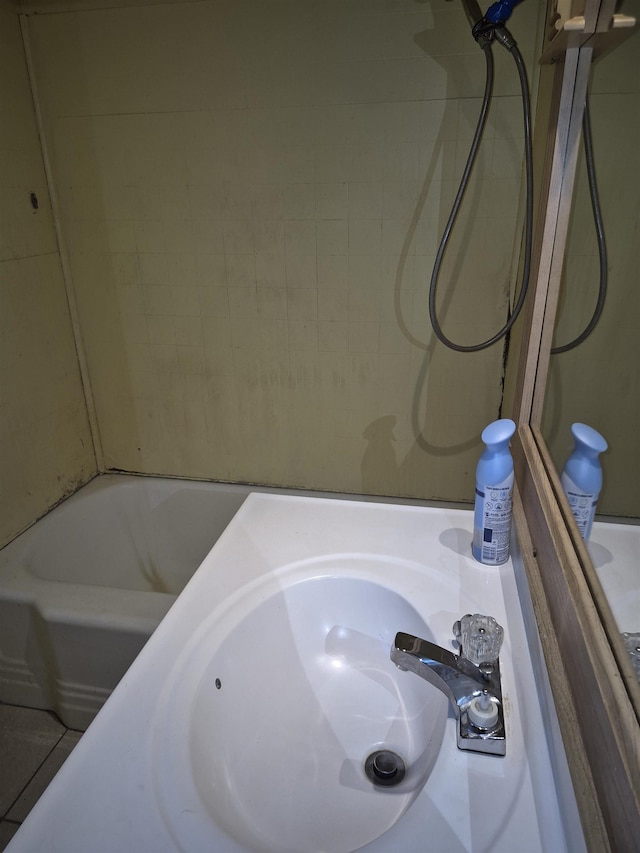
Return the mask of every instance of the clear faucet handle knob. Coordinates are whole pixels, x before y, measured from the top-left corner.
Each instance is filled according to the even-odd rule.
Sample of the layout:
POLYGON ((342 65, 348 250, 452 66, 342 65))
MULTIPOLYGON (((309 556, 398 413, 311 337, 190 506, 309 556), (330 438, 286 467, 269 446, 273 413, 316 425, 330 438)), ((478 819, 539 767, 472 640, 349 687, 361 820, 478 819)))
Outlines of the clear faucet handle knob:
POLYGON ((632 633, 624 632, 622 635, 623 641, 631 660, 632 665, 639 680, 640 680, 640 633, 632 633))
POLYGON ((459 641, 462 655, 476 665, 484 663, 493 663, 498 659, 504 635, 503 629, 493 617, 477 614, 467 614, 454 624, 454 633, 459 641))

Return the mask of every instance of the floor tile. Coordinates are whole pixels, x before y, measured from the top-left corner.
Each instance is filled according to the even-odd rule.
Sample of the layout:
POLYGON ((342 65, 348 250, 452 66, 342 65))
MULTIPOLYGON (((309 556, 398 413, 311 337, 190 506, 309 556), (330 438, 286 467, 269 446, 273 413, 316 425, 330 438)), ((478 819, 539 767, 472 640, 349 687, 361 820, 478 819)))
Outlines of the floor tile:
POLYGON ((19 827, 19 824, 9 822, 2 820, 0 823, 0 851, 3 851, 19 827))
POLYGON ((27 816, 56 774, 81 737, 82 732, 67 731, 54 748, 6 815, 7 819, 19 822, 24 821, 27 816))
POLYGON ((49 712, 4 705, 0 705, 0 818, 4 816, 60 739, 67 729, 49 712))

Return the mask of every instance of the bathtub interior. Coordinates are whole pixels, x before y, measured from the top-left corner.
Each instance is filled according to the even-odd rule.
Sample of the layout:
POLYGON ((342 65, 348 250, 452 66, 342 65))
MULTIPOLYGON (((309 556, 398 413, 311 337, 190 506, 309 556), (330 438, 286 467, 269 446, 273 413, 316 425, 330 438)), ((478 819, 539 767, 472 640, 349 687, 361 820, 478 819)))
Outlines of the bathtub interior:
POLYGON ((96 715, 246 497, 250 489, 241 486, 119 475, 103 475, 85 486, 0 551, 0 701, 55 711, 67 727, 84 730, 96 715))
POLYGON ((110 475, 93 484, 93 490, 82 489, 64 504, 64 512, 51 512, 36 525, 24 552, 24 566, 34 577, 43 580, 129 590, 179 594, 245 499, 248 489, 235 486, 148 478, 119 478, 110 475))

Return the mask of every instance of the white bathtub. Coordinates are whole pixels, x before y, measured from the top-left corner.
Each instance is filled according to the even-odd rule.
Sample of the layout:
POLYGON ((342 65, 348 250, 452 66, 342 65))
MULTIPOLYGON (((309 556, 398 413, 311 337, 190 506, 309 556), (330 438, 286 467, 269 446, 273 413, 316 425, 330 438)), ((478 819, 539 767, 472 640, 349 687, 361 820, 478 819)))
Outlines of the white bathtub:
POLYGON ((0 551, 0 702, 54 710, 67 726, 83 730, 87 727, 249 493, 250 487, 191 481, 119 475, 98 476, 0 551))
POLYGON ((588 547, 594 566, 619 628, 621 632, 640 633, 640 524, 638 520, 627 523, 615 523, 596 520, 593 526, 588 547))
POLYGON ((637 640, 640 633, 640 519, 630 520, 626 523, 596 520, 593 526, 588 547, 598 577, 630 656, 632 664, 640 680, 640 657, 637 640))
MULTIPOLYGON (((115 474, 97 476, 0 551, 0 702, 53 710, 68 727, 85 730, 251 491, 318 496, 317 492, 115 474)), ((433 502, 371 497, 363 500, 427 506, 433 502)), ((355 495, 325 495, 351 500, 355 495)))

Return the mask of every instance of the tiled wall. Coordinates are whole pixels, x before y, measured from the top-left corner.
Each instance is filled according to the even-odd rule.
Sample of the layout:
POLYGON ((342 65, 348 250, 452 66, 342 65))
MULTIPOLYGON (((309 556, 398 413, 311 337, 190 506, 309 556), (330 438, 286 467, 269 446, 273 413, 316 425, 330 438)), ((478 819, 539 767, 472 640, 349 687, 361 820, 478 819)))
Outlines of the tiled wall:
MULTIPOLYGON (((638 320, 640 316, 640 175, 638 155, 640 148, 640 30, 612 53, 603 57, 594 65, 590 101, 594 156, 608 253, 609 287, 602 319, 588 340, 572 352, 553 356, 545 408, 544 432, 557 465, 561 468, 571 450, 570 424, 576 421, 586 422, 602 432, 610 446, 602 461, 606 479, 599 508, 603 513, 640 516, 638 423, 640 419, 640 350, 638 344, 638 320)), ((584 161, 579 166, 576 197, 565 268, 565 280, 560 305, 556 345, 572 340, 588 323, 596 303, 599 278, 599 260, 584 161)))
MULTIPOLYGON (((500 413, 503 348, 473 355, 452 353, 434 341, 428 324, 427 289, 435 252, 468 150, 484 82, 484 57, 469 33, 461 4, 435 0, 213 0, 203 2, 39 14, 29 20, 40 94, 53 161, 107 467, 167 474, 436 498, 470 499, 481 428, 500 413)), ((477 172, 443 272, 440 307, 444 328, 455 339, 470 344, 490 336, 505 320, 517 229, 522 143, 517 77, 506 51, 496 50, 496 98, 477 172)), ((533 67, 537 3, 523 4, 512 20, 528 65, 533 67)))
POLYGON ((0 7, 0 253, 0 545, 5 543, 96 470, 57 248, 17 15, 6 6, 0 7), (31 203, 32 192, 37 198, 37 210, 31 203))

